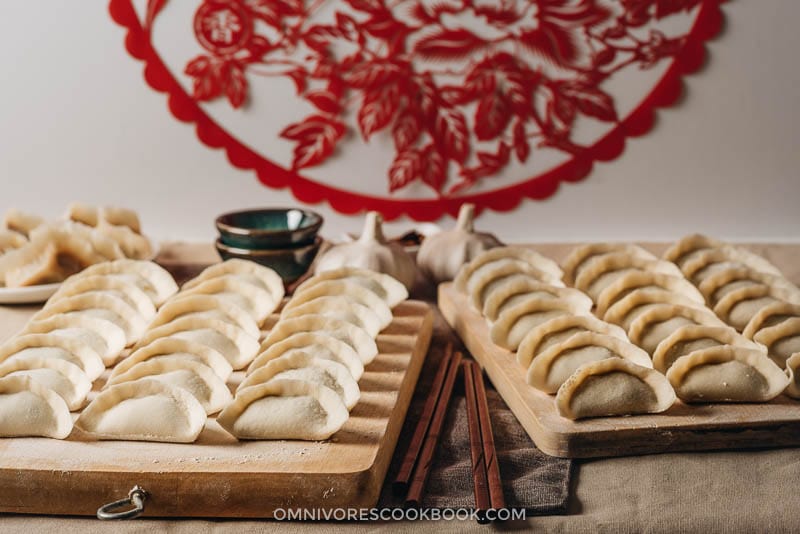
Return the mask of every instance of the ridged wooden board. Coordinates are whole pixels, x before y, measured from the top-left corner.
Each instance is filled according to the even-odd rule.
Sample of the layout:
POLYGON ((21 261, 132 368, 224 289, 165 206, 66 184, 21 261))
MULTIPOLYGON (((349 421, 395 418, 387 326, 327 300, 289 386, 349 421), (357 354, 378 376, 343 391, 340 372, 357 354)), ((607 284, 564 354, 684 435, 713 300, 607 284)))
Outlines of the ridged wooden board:
POLYGON ((448 283, 439 285, 438 303, 444 317, 458 334, 472 355, 484 369, 495 387, 540 450, 552 456, 576 458, 623 456, 665 452, 789 446, 800 445, 800 403, 784 396, 764 404, 722 404, 686 405, 679 401, 663 414, 600 418, 572 421, 558 415, 553 397, 537 390, 526 383, 525 370, 516 360, 515 354, 494 344, 489 337, 489 326, 485 319, 469 302, 466 296, 448 283))
MULTIPOLYGON (((101 505, 122 498, 137 484, 149 492, 144 516, 219 517, 271 517, 277 508, 306 508, 371 507, 376 504, 431 339, 434 316, 427 303, 408 300, 394 308, 394 321, 376 338, 380 353, 360 378, 361 398, 344 427, 326 442, 279 441, 237 441, 210 418, 196 443, 178 444, 113 441, 81 441, 74 432, 67 440, 35 438, 0 439, 0 512, 47 514, 94 515, 101 505)), ((20 327, 34 309, 5 310, 20 327)), ((232 389, 241 381, 243 373, 237 372, 230 381, 232 389)), ((94 386, 100 388, 108 372, 94 386)))

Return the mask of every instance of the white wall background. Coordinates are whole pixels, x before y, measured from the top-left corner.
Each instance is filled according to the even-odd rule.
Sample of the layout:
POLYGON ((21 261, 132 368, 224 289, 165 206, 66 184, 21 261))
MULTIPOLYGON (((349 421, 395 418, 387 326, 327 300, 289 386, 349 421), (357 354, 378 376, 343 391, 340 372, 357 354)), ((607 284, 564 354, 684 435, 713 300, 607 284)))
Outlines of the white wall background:
MULTIPOLYGON (((214 237, 213 218, 225 210, 262 205, 288 205, 296 202, 288 192, 266 189, 251 173, 234 170, 219 151, 210 151, 196 139, 192 127, 175 121, 167 111, 164 97, 145 86, 140 66, 123 48, 123 30, 108 17, 106 0, 8 2, 0 21, 0 210, 16 207, 51 216, 59 215, 70 200, 124 205, 139 209, 147 231, 157 238, 209 240, 214 237)), ((478 224, 509 241, 609 240, 618 239, 671 240, 687 232, 701 231, 727 239, 800 241, 800 70, 798 66, 800 2, 796 0, 732 1, 725 6, 727 29, 710 47, 712 59, 707 69, 688 79, 688 97, 679 107, 661 112, 658 125, 648 137, 629 140, 625 155, 612 163, 598 165, 585 183, 563 186, 555 196, 544 202, 527 201, 512 214, 485 214, 478 224)), ((324 204, 314 207, 326 217, 325 235, 357 230, 361 218, 337 215, 324 204)))

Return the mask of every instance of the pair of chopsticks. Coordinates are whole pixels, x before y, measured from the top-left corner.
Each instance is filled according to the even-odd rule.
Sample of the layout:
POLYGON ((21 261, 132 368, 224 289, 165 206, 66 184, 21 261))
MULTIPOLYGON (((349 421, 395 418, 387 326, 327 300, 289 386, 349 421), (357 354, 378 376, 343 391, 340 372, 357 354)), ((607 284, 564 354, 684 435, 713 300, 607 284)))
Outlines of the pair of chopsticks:
POLYGON ((444 356, 439 365, 416 428, 393 485, 396 494, 405 495, 405 507, 419 507, 432 467, 433 459, 459 370, 463 370, 465 386, 471 448, 472 468, 476 507, 480 518, 485 518, 487 510, 505 508, 505 504, 489 414, 485 388, 480 367, 473 361, 464 360, 460 352, 454 354, 452 344, 448 343, 444 356))

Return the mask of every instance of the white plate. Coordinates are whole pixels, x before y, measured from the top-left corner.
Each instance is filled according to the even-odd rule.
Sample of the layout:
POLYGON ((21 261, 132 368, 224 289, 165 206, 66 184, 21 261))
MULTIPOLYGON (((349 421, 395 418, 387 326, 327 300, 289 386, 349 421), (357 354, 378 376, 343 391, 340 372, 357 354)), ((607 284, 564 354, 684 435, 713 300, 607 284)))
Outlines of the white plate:
POLYGON ((61 283, 48 284, 26 287, 14 288, 0 287, 0 304, 31 304, 44 302, 57 291, 61 283))

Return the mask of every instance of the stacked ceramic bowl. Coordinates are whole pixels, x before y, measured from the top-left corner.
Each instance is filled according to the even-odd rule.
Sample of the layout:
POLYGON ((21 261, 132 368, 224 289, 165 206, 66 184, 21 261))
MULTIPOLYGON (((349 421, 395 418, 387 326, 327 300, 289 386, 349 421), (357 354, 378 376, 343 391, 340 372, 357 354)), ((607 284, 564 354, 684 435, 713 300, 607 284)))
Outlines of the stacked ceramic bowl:
POLYGON ((250 260, 268 267, 278 272, 286 284, 290 284, 306 273, 318 252, 322 239, 317 235, 324 219, 318 214, 311 211, 293 208, 263 208, 226 213, 216 218, 216 226, 219 232, 219 237, 216 242, 216 248, 223 260, 234 258, 250 260))

